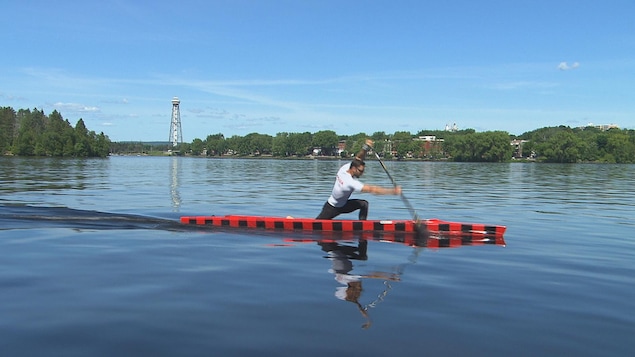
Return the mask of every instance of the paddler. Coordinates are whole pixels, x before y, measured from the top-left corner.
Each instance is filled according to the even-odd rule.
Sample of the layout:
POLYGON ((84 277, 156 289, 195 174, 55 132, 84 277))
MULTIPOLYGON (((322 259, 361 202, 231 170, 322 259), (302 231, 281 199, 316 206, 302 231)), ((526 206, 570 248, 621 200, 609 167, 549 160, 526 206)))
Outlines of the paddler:
POLYGON ((344 165, 338 170, 332 192, 316 219, 331 219, 343 213, 349 213, 359 209, 359 220, 367 220, 369 202, 362 199, 350 199, 352 192, 363 192, 377 194, 386 194, 401 195, 401 187, 399 186, 388 188, 361 183, 358 179, 364 172, 365 168, 365 164, 364 160, 368 151, 371 149, 374 143, 371 139, 367 139, 362 148, 351 162, 344 165))

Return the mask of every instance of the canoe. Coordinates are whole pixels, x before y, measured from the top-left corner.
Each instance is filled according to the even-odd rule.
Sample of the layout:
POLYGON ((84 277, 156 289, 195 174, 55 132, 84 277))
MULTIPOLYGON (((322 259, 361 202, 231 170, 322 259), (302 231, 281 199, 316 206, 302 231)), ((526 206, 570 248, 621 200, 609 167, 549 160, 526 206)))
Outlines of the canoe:
POLYGON ((380 232, 391 233, 419 233, 422 227, 428 232, 434 233, 463 235, 468 234, 483 235, 501 237, 505 234, 506 227, 501 225, 492 225, 473 223, 453 222, 441 220, 437 218, 421 220, 418 227, 414 220, 321 220, 309 218, 275 217, 265 216, 230 215, 225 216, 184 216, 179 219, 182 224, 192 225, 213 226, 227 228, 246 228, 272 230, 287 231, 318 232, 364 232, 376 233, 380 232))

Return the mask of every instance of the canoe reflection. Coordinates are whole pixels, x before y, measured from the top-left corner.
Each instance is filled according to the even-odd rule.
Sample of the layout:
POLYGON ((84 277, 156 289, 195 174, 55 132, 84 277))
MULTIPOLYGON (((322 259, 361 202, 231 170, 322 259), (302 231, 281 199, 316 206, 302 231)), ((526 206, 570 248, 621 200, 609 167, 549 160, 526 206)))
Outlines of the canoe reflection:
POLYGON ((410 233, 388 232, 373 233, 369 232, 357 233, 333 232, 321 232, 323 233, 312 235, 306 235, 290 236, 283 238, 285 242, 291 243, 306 242, 338 242, 354 240, 369 240, 385 242, 400 243, 411 247, 430 248, 451 248, 464 246, 481 245, 496 245, 505 246, 506 244, 503 236, 499 236, 479 233, 466 233, 448 234, 432 233, 420 234, 410 233))

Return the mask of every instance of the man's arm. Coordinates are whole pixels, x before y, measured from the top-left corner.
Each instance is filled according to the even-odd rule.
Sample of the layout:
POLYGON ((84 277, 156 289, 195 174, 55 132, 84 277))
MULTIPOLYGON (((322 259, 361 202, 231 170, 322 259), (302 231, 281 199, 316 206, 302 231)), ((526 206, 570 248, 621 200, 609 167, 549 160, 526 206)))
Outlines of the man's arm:
POLYGON ((391 188, 385 188, 383 187, 366 184, 365 183, 361 191, 361 192, 370 193, 381 195, 400 195, 402 191, 400 186, 398 186, 391 188))
POLYGON ((372 147, 374 143, 371 139, 366 139, 366 141, 365 143, 355 157, 359 160, 362 161, 365 159, 367 153, 372 147))

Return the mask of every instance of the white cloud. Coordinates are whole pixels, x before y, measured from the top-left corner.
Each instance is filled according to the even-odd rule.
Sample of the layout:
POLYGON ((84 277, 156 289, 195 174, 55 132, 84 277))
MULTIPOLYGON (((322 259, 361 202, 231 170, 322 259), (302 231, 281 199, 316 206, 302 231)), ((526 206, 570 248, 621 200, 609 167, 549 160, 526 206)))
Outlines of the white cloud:
POLYGON ((75 103, 66 103, 58 102, 53 104, 54 108, 63 113, 65 112, 80 113, 98 112, 101 110, 97 107, 93 106, 86 106, 81 104, 75 103))
POLYGON ((563 71, 575 69, 579 67, 580 66, 579 62, 575 62, 570 65, 566 62, 561 62, 557 67, 558 69, 563 71))

